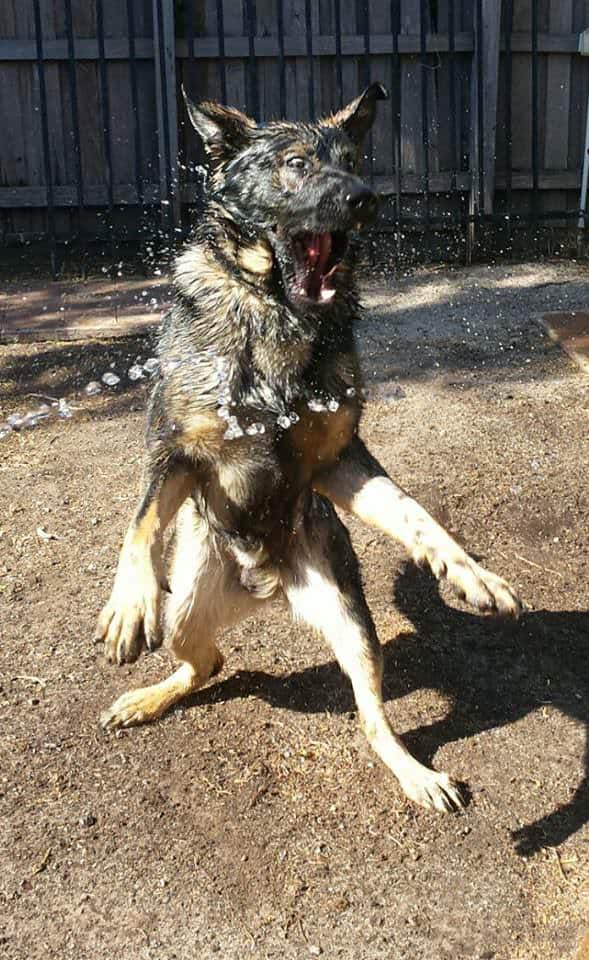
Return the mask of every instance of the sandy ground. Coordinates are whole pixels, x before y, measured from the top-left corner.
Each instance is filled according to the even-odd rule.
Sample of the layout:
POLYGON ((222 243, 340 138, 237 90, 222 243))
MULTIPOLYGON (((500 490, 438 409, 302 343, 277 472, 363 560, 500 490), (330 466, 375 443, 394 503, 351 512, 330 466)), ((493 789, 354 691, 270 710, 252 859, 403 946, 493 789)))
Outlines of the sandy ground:
POLYGON ((92 638, 95 618, 110 589, 118 548, 138 490, 146 383, 130 383, 125 369, 154 352, 144 339, 4 346, 1 350, 0 419, 35 408, 46 398, 65 398, 76 412, 0 440, 0 945, 6 959, 151 960, 336 957, 348 960, 570 960, 589 922, 589 793, 585 752, 589 709, 588 518, 589 382, 545 336, 535 319, 540 312, 588 306, 587 272, 573 264, 535 264, 461 270, 425 270, 369 285, 366 297, 370 310, 358 336, 371 395, 362 432, 385 466, 487 565, 515 583, 530 609, 518 626, 476 616, 406 561, 399 547, 373 531, 350 524, 385 654, 387 710, 417 755, 471 783, 472 803, 460 817, 430 814, 407 803, 359 734, 350 688, 321 641, 291 624, 283 609, 230 633, 221 642, 227 665, 217 681, 156 725, 109 736, 98 731, 97 716, 122 690, 160 678, 171 668, 165 651, 144 657, 132 667, 108 667, 92 638), (110 369, 121 375, 121 384, 88 398, 82 388, 110 369))

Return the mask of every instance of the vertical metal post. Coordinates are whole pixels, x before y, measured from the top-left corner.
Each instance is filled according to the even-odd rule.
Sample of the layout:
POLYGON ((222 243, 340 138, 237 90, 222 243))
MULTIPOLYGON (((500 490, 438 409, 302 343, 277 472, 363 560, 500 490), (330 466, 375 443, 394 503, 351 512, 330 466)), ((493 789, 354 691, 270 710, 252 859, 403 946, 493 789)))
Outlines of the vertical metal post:
POLYGON ((80 240, 82 232, 82 216, 84 203, 81 155, 80 134, 75 53, 71 0, 65 0, 64 8, 68 54, 69 81, 73 138, 74 163, 77 199, 77 235, 80 240))
POLYGON ((114 198, 112 148, 110 124, 110 105, 105 47, 104 20, 103 0, 96 0, 96 23, 99 59, 99 70, 101 90, 101 100, 104 144, 106 165, 107 208, 107 227, 111 250, 111 271, 115 271, 116 245, 114 231, 114 198))
POLYGON ((280 88, 279 92, 280 108, 280 115, 282 119, 286 119, 286 75, 285 54, 284 31, 284 15, 283 0, 277 0, 277 24, 278 46, 279 52, 278 56, 279 66, 279 80, 280 88))
POLYGON ((471 101, 470 118, 471 122, 470 139, 470 165, 471 183, 468 208, 468 223, 466 253, 466 263, 471 264, 476 238, 476 227, 480 215, 482 195, 483 163, 483 120, 482 113, 483 109, 482 72, 482 0, 476 0, 475 14, 474 51, 471 73, 471 101))
POLYGON ((476 62, 477 74, 477 116, 478 138, 478 213, 484 210, 484 198, 485 178, 484 161, 485 139, 484 112, 485 108, 483 87, 484 81, 483 63, 485 38, 484 37, 483 23, 482 0, 477 0, 476 7, 477 58, 476 62))
POLYGON ((426 243, 426 258, 429 259, 431 247, 430 212, 430 168, 429 145, 429 120, 427 78, 427 48, 426 41, 427 31, 426 17, 427 13, 426 0, 420 0, 420 34, 421 80, 422 133, 424 149, 424 200, 426 243))
POLYGON ((512 204, 512 174, 513 152, 512 109, 512 82, 513 68, 512 43, 513 21, 513 0, 505 0, 505 78, 506 92, 505 117, 505 163, 506 195, 508 243, 511 244, 512 234, 511 220, 512 204))
MULTIPOLYGON (((224 15, 223 0, 216 0, 217 33, 219 49, 218 54, 218 59, 219 77, 221 96, 221 101, 226 104, 227 98, 226 61, 225 52, 224 15)), ((194 57, 194 50, 192 54, 194 57)))
POLYGON ((175 65, 174 5, 173 0, 153 0, 153 21, 156 86, 156 100, 158 124, 160 185, 160 201, 162 208, 162 226, 165 231, 173 232, 180 220, 179 193, 177 186, 178 164, 178 144, 175 65))
MULTIPOLYGON (((362 80, 362 83, 365 88, 369 86, 371 81, 370 56, 370 17, 368 0, 361 0, 359 10, 361 17, 360 31, 363 36, 362 80)), ((374 141, 372 131, 369 132, 367 148, 369 160, 369 179, 372 184, 374 177, 374 141)))
POLYGON ((336 71, 336 78, 338 105, 340 109, 343 105, 343 77, 342 54, 342 33, 341 10, 341 0, 334 0, 335 39, 336 71))
POLYGON ((584 150, 582 170, 582 178, 579 205, 579 215, 577 223, 577 239, 579 257, 582 253, 583 241, 583 233, 586 227, 587 196, 587 192, 589 180, 589 96, 587 102, 584 150))
POLYGON ((131 96, 133 115, 133 125, 135 168, 135 180, 137 200, 139 205, 143 205, 144 195, 142 168, 142 149, 138 102, 137 64, 136 60, 134 12, 133 7, 134 0, 127 0, 127 14, 129 57, 131 96))
POLYGON ((42 136, 44 172, 47 200, 47 221, 50 249, 50 260, 52 276, 55 280, 57 273, 55 218, 53 187, 50 154, 46 84, 45 79, 45 67, 43 46, 42 27, 39 0, 33 0, 37 65, 39 83, 41 124, 42 136))
POLYGON ((260 112, 259 97, 257 63, 255 49, 255 38, 257 30, 257 17, 255 0, 245 0, 245 19, 248 38, 248 111, 253 116, 256 121, 260 121, 260 112))
POLYGON ((531 52, 532 106, 531 126, 532 146, 532 200, 531 205, 532 223, 536 225, 539 203, 539 139, 538 116, 538 0, 532 0, 531 7, 531 52))
POLYGON ((314 77, 314 65, 312 35, 312 23, 311 0, 305 0, 305 19, 306 47, 308 78, 308 97, 309 119, 314 121, 315 117, 315 100, 314 77))
POLYGON ((393 54, 391 62, 391 100, 393 135, 393 159, 395 171, 395 210, 397 257, 400 258, 401 250, 402 181, 401 118, 402 103, 401 88, 401 62, 399 50, 399 36, 401 28, 401 0, 391 0, 391 30, 393 38, 393 54))

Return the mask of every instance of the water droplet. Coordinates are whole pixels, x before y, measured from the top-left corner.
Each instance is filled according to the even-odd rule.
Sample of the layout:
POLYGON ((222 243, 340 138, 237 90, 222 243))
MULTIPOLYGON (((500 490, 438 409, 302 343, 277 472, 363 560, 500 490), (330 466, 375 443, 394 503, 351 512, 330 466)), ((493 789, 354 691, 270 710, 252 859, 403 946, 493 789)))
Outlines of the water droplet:
POLYGON ((159 368, 160 364, 159 359, 154 357, 150 357, 143 365, 143 370, 151 375, 156 372, 159 368))
POLYGON ((264 423, 256 422, 249 425, 246 429, 245 433, 251 436, 265 433, 265 428, 264 423))
POLYGON ((100 393, 102 389, 100 385, 97 381, 90 381, 84 389, 84 393, 88 396, 92 396, 96 395, 100 393))
POLYGON ((339 403, 335 398, 331 398, 328 402, 327 407, 330 412, 336 412, 339 408, 339 403))
POLYGON ((120 377, 114 373, 110 372, 106 372, 101 378, 104 383, 108 386, 114 386, 120 382, 120 377))
POLYGON ((227 421, 227 428, 224 434, 224 439, 229 440, 235 439, 241 437, 244 433, 235 416, 230 416, 227 421))
POLYGON ((64 419, 68 419, 72 418, 73 414, 73 410, 64 398, 60 398, 58 406, 58 414, 60 418, 64 419))
POLYGON ((311 398, 307 404, 309 409, 315 412, 319 412, 324 411, 327 409, 323 402, 316 398, 311 398))
POLYGON ((277 422, 280 427, 284 429, 288 429, 291 427, 292 423, 289 416, 283 414, 277 418, 277 422))
POLYGON ((144 377, 144 372, 143 367, 135 364, 129 368, 128 373, 129 380, 136 381, 144 377))

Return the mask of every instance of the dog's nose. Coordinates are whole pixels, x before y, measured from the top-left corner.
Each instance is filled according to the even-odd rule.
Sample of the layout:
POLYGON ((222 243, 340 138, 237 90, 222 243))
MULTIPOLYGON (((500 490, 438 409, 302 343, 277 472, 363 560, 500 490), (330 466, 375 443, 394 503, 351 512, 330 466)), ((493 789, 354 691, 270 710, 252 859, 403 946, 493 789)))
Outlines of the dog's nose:
POLYGON ((377 199, 374 193, 367 187, 363 185, 359 185, 353 187, 347 194, 345 199, 351 213, 355 220, 363 223, 367 223, 375 218, 377 210, 377 199))

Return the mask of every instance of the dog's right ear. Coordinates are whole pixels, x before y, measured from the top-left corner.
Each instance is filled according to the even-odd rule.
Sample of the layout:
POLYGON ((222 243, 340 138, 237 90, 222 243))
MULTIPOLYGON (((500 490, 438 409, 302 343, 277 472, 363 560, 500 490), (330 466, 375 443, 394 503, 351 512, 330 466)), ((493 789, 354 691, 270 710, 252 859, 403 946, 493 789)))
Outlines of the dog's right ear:
POLYGON ((207 101, 196 104, 190 99, 182 85, 182 92, 190 119, 193 126, 202 139, 207 153, 213 162, 219 163, 229 159, 246 145, 256 127, 255 123, 249 118, 238 110, 212 101, 207 101))

